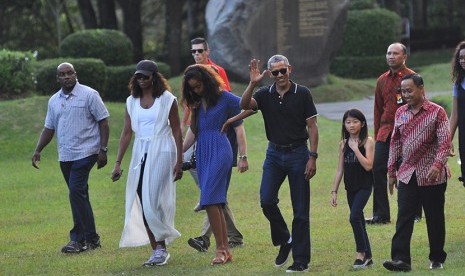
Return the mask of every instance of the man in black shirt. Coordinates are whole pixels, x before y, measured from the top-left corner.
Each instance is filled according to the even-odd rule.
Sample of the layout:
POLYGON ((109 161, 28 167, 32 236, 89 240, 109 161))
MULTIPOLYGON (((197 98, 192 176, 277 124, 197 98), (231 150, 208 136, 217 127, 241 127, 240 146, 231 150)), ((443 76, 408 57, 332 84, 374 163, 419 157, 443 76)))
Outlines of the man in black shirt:
POLYGON ((260 110, 263 116, 267 137, 269 144, 264 163, 260 194, 261 207, 270 224, 272 241, 275 246, 281 246, 275 261, 275 267, 280 267, 286 264, 291 248, 293 254, 294 262, 286 271, 293 272, 308 271, 308 265, 310 261, 310 241, 309 218, 310 194, 309 180, 316 174, 316 165, 318 141, 317 112, 309 89, 293 82, 289 78, 292 68, 287 58, 281 55, 274 55, 269 59, 266 70, 260 73, 259 60, 253 59, 249 65, 250 75, 250 82, 243 95, 240 103, 242 109, 260 110), (278 206, 278 191, 287 176, 289 180, 291 198, 293 209, 292 236, 278 206), (273 85, 258 89, 252 97, 252 93, 255 87, 263 78, 266 72, 275 81, 273 85), (307 139, 310 143, 310 152, 307 146, 307 139))

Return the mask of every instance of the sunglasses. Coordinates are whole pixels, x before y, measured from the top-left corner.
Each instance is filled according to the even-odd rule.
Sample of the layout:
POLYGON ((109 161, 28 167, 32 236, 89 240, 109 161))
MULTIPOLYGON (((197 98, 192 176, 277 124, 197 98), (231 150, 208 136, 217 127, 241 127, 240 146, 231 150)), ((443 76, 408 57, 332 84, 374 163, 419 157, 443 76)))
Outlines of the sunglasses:
POLYGON ((191 53, 194 54, 197 52, 200 54, 201 54, 206 50, 204 49, 191 49, 191 53))
POLYGON ((148 80, 150 77, 151 76, 147 76, 142 74, 139 74, 134 77, 138 80, 140 79, 144 80, 148 80))
POLYGON ((273 76, 278 76, 279 72, 280 73, 283 75, 285 75, 287 72, 287 68, 285 68, 281 69, 272 71, 271 72, 273 76))

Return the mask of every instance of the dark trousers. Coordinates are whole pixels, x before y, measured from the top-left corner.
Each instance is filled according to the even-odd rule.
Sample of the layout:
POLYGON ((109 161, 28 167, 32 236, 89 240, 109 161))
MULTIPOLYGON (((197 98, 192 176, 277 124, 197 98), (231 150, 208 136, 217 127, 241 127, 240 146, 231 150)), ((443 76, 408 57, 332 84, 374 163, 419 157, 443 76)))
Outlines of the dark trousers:
POLYGON ((377 141, 375 144, 375 149, 373 165, 374 184, 373 187, 373 217, 380 217, 381 219, 390 220, 390 211, 388 195, 387 188, 387 164, 389 156, 390 137, 385 141, 387 142, 377 141))
POLYGON ((260 196, 261 206, 264 214, 270 223, 271 235, 272 241, 275 246, 284 244, 290 239, 290 233, 278 206, 279 201, 278 194, 280 188, 286 177, 288 177, 293 211, 292 232, 292 254, 294 259, 294 263, 307 266, 310 261, 310 232, 309 223, 310 191, 309 182, 305 178, 305 169, 309 156, 308 147, 304 145, 295 149, 282 151, 274 148, 270 145, 267 150, 266 157, 264 162, 262 180, 260 190, 260 196))
POLYGON ((69 197, 73 219, 74 226, 70 231, 70 240, 80 242, 87 241, 92 242, 96 242, 100 239, 96 231, 96 230, 92 208, 90 202, 88 190, 88 181, 90 172, 97 160, 97 155, 93 155, 79 160, 63 162, 60 162, 60 167, 65 180, 69 189, 69 197))
POLYGON ((444 252, 445 236, 445 218, 444 214, 445 192, 447 183, 431 186, 420 186, 419 188, 415 173, 408 184, 399 182, 398 189, 398 213, 396 225, 396 232, 392 239, 391 256, 393 260, 401 260, 411 265, 410 244, 414 226, 414 219, 419 205, 422 204, 425 215, 430 249, 429 260, 443 263, 448 255, 444 252))
POLYGON ((366 229, 363 209, 364 209, 367 203, 371 193, 371 190, 365 189, 360 189, 357 191, 347 191, 347 198, 350 210, 350 222, 353 230, 356 247, 356 252, 364 252, 366 258, 371 258, 372 256, 370 244, 366 229))

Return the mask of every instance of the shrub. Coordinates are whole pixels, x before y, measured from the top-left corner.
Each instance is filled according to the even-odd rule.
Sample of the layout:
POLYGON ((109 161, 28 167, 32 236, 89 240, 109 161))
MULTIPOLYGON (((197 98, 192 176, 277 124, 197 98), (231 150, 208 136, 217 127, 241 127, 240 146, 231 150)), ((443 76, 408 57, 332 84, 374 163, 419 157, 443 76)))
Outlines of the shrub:
POLYGON ((343 45, 338 55, 347 56, 372 56, 383 55, 386 51, 387 46, 393 42, 400 41, 401 35, 401 18, 394 12, 384 9, 366 9, 364 10, 359 10, 349 11, 348 14, 346 29, 344 33, 343 45))
POLYGON ((349 9, 351 10, 355 10, 370 9, 374 8, 374 0, 351 0, 349 9))
MULTIPOLYGON (((126 99, 130 94, 128 87, 129 81, 135 71, 136 64, 128 66, 107 66, 107 83, 104 100, 120 102, 125 102, 126 99)), ((169 76, 170 68, 166 63, 161 62, 157 62, 157 65, 161 74, 166 78, 170 77, 169 76)))
POLYGON ((72 58, 61 58, 57 59, 50 59, 39 61, 37 62, 36 71, 36 76, 37 84, 36 89, 38 93, 45 95, 51 95, 60 89, 60 85, 57 81, 56 76, 56 70, 58 65, 64 62, 69 62, 73 65, 77 73, 78 81, 82 84, 92 87, 99 92, 102 98, 104 97, 104 93, 106 90, 106 82, 107 76, 106 71, 106 67, 102 60, 90 58, 84 58, 80 59, 72 58))
POLYGON ((129 38, 123 33, 117 30, 101 29, 95 29, 91 30, 85 30, 79 31, 68 36, 63 40, 59 47, 60 56, 65 57, 72 57, 76 58, 81 57, 100 58, 106 65, 129 65, 132 61, 132 44, 129 38))
POLYGON ((0 51, 0 98, 7 99, 26 95, 33 91, 34 85, 33 64, 35 63, 35 59, 32 53, 28 52, 9 51, 9 50, 4 49, 0 51))
POLYGON ((339 76, 349 76, 356 79, 363 78, 371 78, 379 76, 383 72, 387 71, 386 58, 382 55, 377 56, 363 57, 350 57, 344 56, 336 57, 332 62, 330 66, 330 70, 332 74, 339 76))
POLYGON ((384 9, 375 9, 351 10, 348 13, 348 18, 343 40, 343 45, 336 58, 332 61, 331 68, 331 73, 345 77, 372 77, 376 75, 376 72, 384 71, 386 65, 384 55, 388 46, 393 42, 400 41, 401 35, 401 18, 394 12, 384 9), (366 63, 373 61, 374 64, 366 63))

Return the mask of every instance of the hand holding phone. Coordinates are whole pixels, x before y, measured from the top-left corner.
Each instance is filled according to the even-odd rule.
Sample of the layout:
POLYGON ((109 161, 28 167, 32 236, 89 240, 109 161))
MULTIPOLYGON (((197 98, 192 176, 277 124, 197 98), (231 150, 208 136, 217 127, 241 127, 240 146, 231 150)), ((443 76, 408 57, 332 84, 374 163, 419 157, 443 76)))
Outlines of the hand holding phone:
POLYGON ((113 182, 114 182, 120 179, 121 175, 122 177, 123 170, 122 170, 118 172, 115 172, 115 170, 112 174, 111 178, 113 182))

